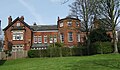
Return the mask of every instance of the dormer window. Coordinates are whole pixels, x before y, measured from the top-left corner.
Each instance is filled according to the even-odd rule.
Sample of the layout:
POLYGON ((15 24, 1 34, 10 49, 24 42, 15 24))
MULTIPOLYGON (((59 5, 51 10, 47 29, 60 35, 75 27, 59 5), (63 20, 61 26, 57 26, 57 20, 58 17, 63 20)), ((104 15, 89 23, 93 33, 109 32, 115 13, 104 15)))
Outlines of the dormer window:
POLYGON ((17 23, 17 26, 20 26, 20 23, 17 23))
POLYGON ((63 22, 60 22, 60 27, 63 27, 63 22))
POLYGON ((72 21, 69 21, 67 22, 68 26, 72 26, 72 21))

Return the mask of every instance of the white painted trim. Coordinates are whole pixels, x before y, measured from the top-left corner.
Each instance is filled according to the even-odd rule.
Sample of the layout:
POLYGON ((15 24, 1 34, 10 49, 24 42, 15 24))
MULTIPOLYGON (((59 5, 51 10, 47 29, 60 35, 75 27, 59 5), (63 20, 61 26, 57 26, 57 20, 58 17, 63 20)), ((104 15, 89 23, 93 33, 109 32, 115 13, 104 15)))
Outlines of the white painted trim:
POLYGON ((42 43, 42 36, 38 36, 38 43, 42 43), (40 37, 40 42, 39 40, 40 37))
POLYGON ((51 31, 47 30, 49 31, 32 31, 35 32, 58 32, 58 30, 49 30, 51 31))

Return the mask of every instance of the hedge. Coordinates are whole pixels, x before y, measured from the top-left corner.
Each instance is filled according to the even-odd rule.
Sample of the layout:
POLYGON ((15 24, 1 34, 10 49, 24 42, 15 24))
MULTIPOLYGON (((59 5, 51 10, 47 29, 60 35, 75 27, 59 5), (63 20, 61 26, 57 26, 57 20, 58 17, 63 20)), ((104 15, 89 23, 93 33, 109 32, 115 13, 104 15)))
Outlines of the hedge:
POLYGON ((77 48, 79 47, 74 48, 62 47, 53 47, 49 48, 40 50, 29 50, 28 52, 28 56, 31 58, 39 57, 37 58, 42 57, 60 57, 73 56, 80 56, 85 54, 86 53, 85 50, 87 49, 83 48, 77 48))
POLYGON ((91 48, 90 51, 92 54, 103 54, 112 53, 113 52, 113 48, 111 42, 97 42, 93 43, 91 47, 89 48, 91 48))
POLYGON ((118 45, 118 51, 120 54, 120 43, 119 41, 117 47, 118 45))

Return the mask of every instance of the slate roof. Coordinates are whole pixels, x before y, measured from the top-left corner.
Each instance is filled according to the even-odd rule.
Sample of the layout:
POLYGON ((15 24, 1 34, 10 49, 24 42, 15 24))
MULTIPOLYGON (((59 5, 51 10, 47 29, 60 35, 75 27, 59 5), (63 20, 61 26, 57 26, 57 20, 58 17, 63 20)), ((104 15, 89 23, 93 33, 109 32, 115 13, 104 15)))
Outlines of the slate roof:
POLYGON ((49 46, 49 44, 43 44, 39 43, 35 43, 30 47, 35 48, 40 48, 49 46))
POLYGON ((78 19, 80 18, 75 18, 70 16, 66 16, 68 17, 58 20, 60 21, 68 19, 73 20, 77 20, 82 21, 78 19))
POLYGON ((10 27, 17 21, 18 21, 18 20, 31 30, 32 30, 29 25, 25 22, 19 19, 21 18, 18 17, 6 27, 2 30, 5 31, 10 27))
POLYGON ((32 31, 41 31, 54 30, 58 30, 57 25, 34 25, 29 27, 32 29, 34 30, 32 31))

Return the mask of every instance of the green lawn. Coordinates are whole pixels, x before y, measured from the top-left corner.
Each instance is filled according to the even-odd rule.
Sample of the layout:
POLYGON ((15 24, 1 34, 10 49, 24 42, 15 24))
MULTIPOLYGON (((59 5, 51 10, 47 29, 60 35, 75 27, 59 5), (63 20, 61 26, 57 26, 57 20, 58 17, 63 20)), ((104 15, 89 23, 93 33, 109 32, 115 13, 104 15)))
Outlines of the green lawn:
POLYGON ((89 56, 73 57, 64 57, 48 58, 26 58, 22 59, 10 60, 6 61, 2 66, 2 62, 0 62, 1 66, 0 64, 0 70, 120 70, 120 54, 106 54, 102 55, 97 55, 89 56))

